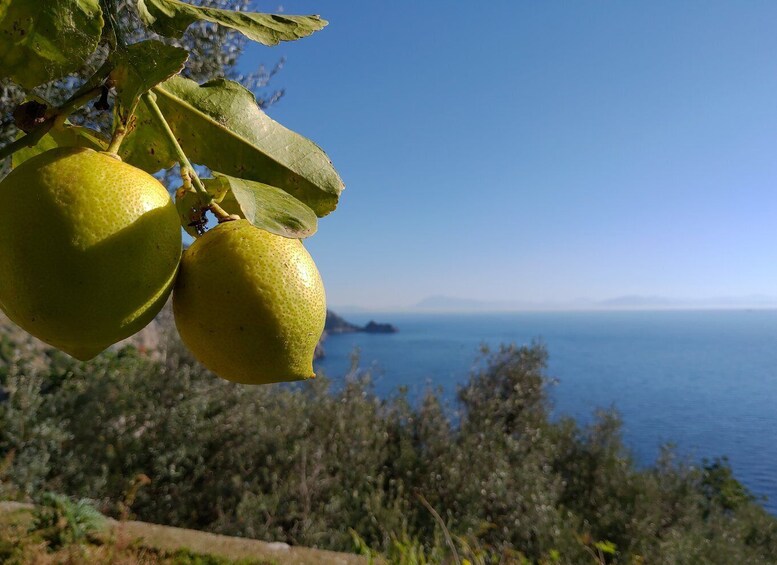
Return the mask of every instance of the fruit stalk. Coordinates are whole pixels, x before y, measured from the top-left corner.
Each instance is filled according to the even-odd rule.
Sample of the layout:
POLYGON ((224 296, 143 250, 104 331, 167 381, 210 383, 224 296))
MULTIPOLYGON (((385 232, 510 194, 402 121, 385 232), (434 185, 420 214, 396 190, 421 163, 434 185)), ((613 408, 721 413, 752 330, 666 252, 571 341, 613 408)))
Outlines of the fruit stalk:
POLYGON ((128 129, 124 123, 119 119, 119 123, 114 130, 111 140, 106 152, 114 155, 118 155, 118 151, 124 139, 128 132, 128 129))
POLYGON ((155 95, 149 91, 142 95, 142 99, 151 113, 155 118, 173 146, 181 169, 181 175, 185 188, 191 190, 192 188, 199 194, 202 199, 203 205, 209 208, 217 217, 220 222, 225 220, 232 219, 217 203, 213 202, 213 197, 206 189, 182 148, 155 100, 155 95))

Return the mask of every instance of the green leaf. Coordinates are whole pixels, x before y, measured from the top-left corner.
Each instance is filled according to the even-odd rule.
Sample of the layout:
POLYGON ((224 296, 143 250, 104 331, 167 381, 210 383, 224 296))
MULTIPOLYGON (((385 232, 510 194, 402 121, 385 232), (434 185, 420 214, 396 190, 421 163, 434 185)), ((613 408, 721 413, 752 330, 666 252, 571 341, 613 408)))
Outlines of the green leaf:
POLYGON ((320 217, 334 210, 344 186, 327 155, 317 145, 274 121, 259 108, 252 93, 236 82, 220 79, 201 85, 177 75, 153 90, 157 95, 157 102, 190 160, 227 175, 259 182, 282 189, 307 205, 320 217))
MULTIPOLYGON (((315 213, 307 206, 284 191, 265 184, 232 177, 214 172, 214 178, 202 179, 207 191, 220 206, 229 214, 235 214, 250 221, 255 226, 280 236, 297 239, 308 237, 317 231, 317 219, 315 213)), ((192 236, 197 236, 197 226, 204 227, 204 214, 205 208, 201 196, 196 192, 179 189, 176 193, 176 204, 183 228, 192 236)))
POLYGON ((55 125, 35 146, 24 148, 14 153, 12 157, 12 166, 15 168, 25 161, 48 150, 60 147, 84 147, 103 152, 107 147, 107 143, 98 132, 86 127, 72 125, 66 123, 62 125, 55 125))
POLYGON ((189 26, 196 21, 201 20, 229 27, 242 33, 250 39, 269 46, 276 45, 281 41, 290 41, 305 37, 325 27, 328 22, 315 15, 303 16, 242 12, 195 6, 176 0, 138 0, 138 10, 142 20, 154 31, 164 36, 180 38, 189 26))
POLYGON ((97 46, 103 25, 102 11, 98 0, 0 0, 0 78, 9 78, 25 87, 30 89, 78 70, 97 46))
POLYGON ((141 103, 136 106, 134 117, 134 126, 125 138, 118 152, 123 161, 147 172, 153 174, 163 169, 168 169, 174 166, 177 161, 175 149, 165 134, 159 127, 157 121, 148 110, 145 104, 141 103))
POLYGON ((604 540, 606 541, 595 542, 594 547, 600 551, 605 554, 614 555, 617 551, 617 546, 612 542, 604 540))
POLYGON ((215 195, 224 194, 217 201, 229 214, 236 214, 248 220, 255 226, 280 236, 301 239, 313 235, 317 229, 317 217, 309 207, 281 189, 261 183, 232 177, 213 172, 215 178, 202 180, 208 191, 215 195))
POLYGON ((189 54, 185 49, 165 44, 156 40, 147 40, 119 49, 112 54, 111 59, 114 67, 111 73, 111 77, 115 84, 117 95, 123 106, 130 111, 135 107, 140 96, 154 86, 179 73, 183 68, 189 54))

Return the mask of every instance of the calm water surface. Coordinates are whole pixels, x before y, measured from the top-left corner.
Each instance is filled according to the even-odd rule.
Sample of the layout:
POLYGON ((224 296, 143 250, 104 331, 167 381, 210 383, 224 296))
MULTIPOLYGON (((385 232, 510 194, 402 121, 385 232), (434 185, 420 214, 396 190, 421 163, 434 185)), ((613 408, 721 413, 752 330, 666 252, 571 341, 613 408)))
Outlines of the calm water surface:
POLYGON ((616 407, 624 420, 624 439, 640 464, 651 464, 663 443, 675 443, 681 454, 696 460, 728 455, 737 477, 756 494, 768 496, 767 509, 777 514, 777 311, 755 311, 586 312, 563 312, 484 314, 362 314, 345 316, 350 322, 365 323, 370 319, 394 323, 401 332, 389 335, 354 334, 329 337, 325 345, 327 357, 318 364, 335 381, 347 372, 354 349, 359 348, 362 366, 372 367, 376 393, 383 396, 394 393, 398 386, 407 386, 416 397, 429 387, 443 387, 450 398, 477 361, 480 344, 544 342, 549 352, 549 374, 560 381, 551 391, 556 415, 569 415, 588 423, 595 408, 616 407))

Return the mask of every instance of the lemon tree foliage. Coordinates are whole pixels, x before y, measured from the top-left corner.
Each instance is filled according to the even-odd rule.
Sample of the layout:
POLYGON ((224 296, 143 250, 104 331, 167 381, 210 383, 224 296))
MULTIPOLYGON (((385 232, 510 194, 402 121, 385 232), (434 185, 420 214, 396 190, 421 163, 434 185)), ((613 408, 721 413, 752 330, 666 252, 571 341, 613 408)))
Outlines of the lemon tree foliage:
POLYGON ((133 118, 135 127, 130 130, 118 151, 119 156, 125 161, 147 172, 154 174, 160 171, 169 169, 175 165, 177 161, 175 147, 164 135, 154 117, 144 103, 140 103, 136 107, 133 118))
MULTIPOLYGON (((214 178, 203 180, 205 187, 215 200, 227 213, 239 215, 247 219, 253 224, 275 234, 287 237, 308 237, 317 231, 317 217, 309 207, 282 190, 262 183, 240 179, 214 172, 214 178)), ((201 211, 198 207, 198 197, 190 192, 182 190, 176 201, 182 224, 190 235, 197 236, 194 225, 201 211)))
POLYGON ((125 109, 133 110, 141 95, 157 84, 180 72, 189 54, 185 49, 173 46, 154 40, 147 40, 129 46, 125 49, 115 52, 111 59, 114 68, 111 73, 111 78, 115 82, 116 95, 125 109))
POLYGON ((175 42, 190 28, 216 24, 268 46, 305 37, 327 25, 320 17, 255 13, 191 4, 174 0, 138 0, 134 17, 160 38, 142 38, 119 10, 119 0, 0 0, 0 82, 12 81, 27 89, 27 100, 13 112, 17 127, 25 133, 0 148, 0 158, 12 157, 13 170, 0 184, 7 212, 0 215, 0 307, 18 325, 40 339, 83 361, 142 328, 157 314, 173 291, 178 329, 197 357, 222 377, 246 384, 306 379, 312 376, 312 355, 323 328, 326 306, 319 272, 299 239, 314 234, 318 217, 334 211, 344 184, 322 148, 266 116, 252 92, 236 82, 219 77, 201 84, 181 75, 190 53, 175 42), (51 103, 29 89, 82 70, 89 60, 92 74, 60 102, 51 103), (72 125, 67 117, 91 103, 112 117, 110 139, 88 122, 72 125), (149 174, 170 169, 179 164, 181 183, 173 203, 163 186, 149 174), (181 256, 181 227, 198 239, 181 256), (199 179, 197 164, 214 171, 211 179, 199 179))
POLYGON ((58 0, 36 1, 0 0, 0 64, 1 72, 28 89, 32 88, 77 70, 97 47, 103 25, 102 11, 98 0, 58 0))
POLYGON ((227 212, 241 215, 253 223, 272 233, 283 236, 305 238, 317 231, 317 217, 311 209, 282 190, 266 184, 232 177, 214 172, 214 179, 206 180, 206 187, 217 187, 224 197, 220 203, 227 212))
POLYGON ((317 16, 292 16, 277 14, 250 13, 195 6, 176 0, 138 0, 138 8, 142 19, 148 26, 159 34, 174 37, 180 37, 192 23, 201 20, 222 25, 237 30, 250 39, 268 46, 276 45, 280 42, 294 40, 305 37, 323 28, 329 23, 317 16))
MULTIPOLYGON (((261 65, 247 71, 237 69, 236 63, 250 42, 245 36, 227 27, 201 21, 190 25, 183 37, 173 40, 163 40, 185 48, 189 53, 182 75, 200 82, 204 82, 215 76, 223 76, 238 81, 256 94, 260 107, 267 109, 283 97, 284 90, 273 87, 274 77, 283 69, 284 57, 276 55, 276 50, 265 51, 276 63, 268 67, 261 65)), ((108 32, 103 34, 97 48, 78 71, 38 87, 34 91, 37 96, 45 98, 49 106, 61 105, 78 86, 95 72, 108 56, 110 46, 115 44, 115 36, 108 32)), ((16 138, 21 133, 12 115, 19 104, 30 98, 29 92, 8 78, 0 78, 0 147, 16 138)), ((135 0, 118 0, 118 22, 125 31, 125 43, 134 44, 148 39, 162 39, 143 24, 137 11, 135 0)), ((87 104, 76 111, 69 119, 74 123, 88 126, 106 134, 112 130, 112 113, 96 108, 97 104, 87 104)), ((251 0, 197 0, 197 5, 236 11, 251 10, 251 0)), ((9 173, 11 164, 11 159, 0 159, 0 180, 9 173)), ((175 186, 175 171, 165 172, 165 184, 169 187, 175 186)))
MULTIPOLYGON (((219 78, 201 85, 177 75, 154 89, 157 103, 167 119, 186 154, 194 161, 224 174, 260 182, 281 188, 313 209, 318 216, 323 216, 335 209, 344 184, 324 151, 313 142, 279 124, 259 108, 252 93, 237 82, 219 78)), ((160 151, 172 160, 174 151, 170 146, 146 148, 142 139, 135 139, 131 133, 126 141, 127 153, 122 156, 130 163, 137 157, 138 166, 145 166, 153 156, 146 159, 138 154, 160 151)), ((153 128, 153 118, 144 113, 141 117, 153 128)), ((138 136, 144 135, 138 127, 138 136)))

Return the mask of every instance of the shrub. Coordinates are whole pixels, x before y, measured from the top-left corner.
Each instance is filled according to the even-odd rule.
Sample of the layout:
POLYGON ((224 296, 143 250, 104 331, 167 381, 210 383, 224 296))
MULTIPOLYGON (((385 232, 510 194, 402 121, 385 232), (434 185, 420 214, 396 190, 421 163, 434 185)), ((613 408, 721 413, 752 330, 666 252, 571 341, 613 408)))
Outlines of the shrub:
POLYGON ((349 527, 370 551, 407 551, 434 560, 450 551, 442 532, 448 530, 462 552, 483 557, 522 556, 531 561, 634 563, 645 562, 772 563, 777 552, 777 524, 734 477, 725 458, 698 465, 681 462, 669 448, 651 468, 638 470, 620 437, 620 419, 611 411, 598 413, 592 425, 581 427, 571 419, 550 419, 546 352, 542 346, 506 346, 487 354, 450 406, 436 390, 414 404, 403 391, 382 400, 372 393, 369 376, 356 369, 337 387, 322 376, 301 386, 243 387, 216 379, 194 362, 169 334, 158 350, 141 352, 131 347, 105 353, 87 365, 45 351, 6 361, 0 406, 0 460, 15 452, 4 480, 26 495, 47 489, 96 500, 101 511, 118 516, 127 511, 124 501, 134 497, 132 511, 141 520, 337 550, 355 550, 349 527), (148 476, 150 483, 128 494, 140 475, 148 476))
POLYGON ((78 545, 86 542, 89 536, 97 533, 105 527, 105 518, 86 500, 73 502, 66 496, 48 492, 43 494, 34 512, 34 519, 30 531, 39 535, 48 545, 52 551, 68 545, 78 545))

